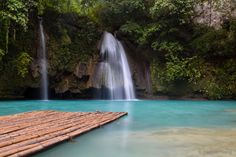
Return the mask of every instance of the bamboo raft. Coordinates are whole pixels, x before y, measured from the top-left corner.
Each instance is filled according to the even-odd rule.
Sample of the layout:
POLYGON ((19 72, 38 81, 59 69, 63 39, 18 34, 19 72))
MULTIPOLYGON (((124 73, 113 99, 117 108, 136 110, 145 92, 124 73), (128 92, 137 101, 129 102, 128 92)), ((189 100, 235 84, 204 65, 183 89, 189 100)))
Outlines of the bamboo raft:
POLYGON ((7 157, 5 156, 15 157, 28 156, 40 151, 48 148, 63 141, 69 140, 77 136, 99 127, 103 125, 107 124, 123 116, 128 114, 124 112, 87 112, 89 113, 81 112, 69 112, 47 111, 34 111, 30 112, 0 117, 0 157, 7 157))

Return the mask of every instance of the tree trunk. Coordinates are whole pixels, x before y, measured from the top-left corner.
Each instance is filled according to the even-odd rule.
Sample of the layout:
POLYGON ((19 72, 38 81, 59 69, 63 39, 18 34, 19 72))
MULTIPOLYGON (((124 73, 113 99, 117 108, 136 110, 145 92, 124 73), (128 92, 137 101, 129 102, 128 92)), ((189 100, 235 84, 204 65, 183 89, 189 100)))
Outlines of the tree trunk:
POLYGON ((6 39, 5 44, 5 52, 7 55, 8 51, 9 39, 9 34, 10 24, 10 20, 8 19, 6 19, 5 26, 6 30, 5 41, 6 39))

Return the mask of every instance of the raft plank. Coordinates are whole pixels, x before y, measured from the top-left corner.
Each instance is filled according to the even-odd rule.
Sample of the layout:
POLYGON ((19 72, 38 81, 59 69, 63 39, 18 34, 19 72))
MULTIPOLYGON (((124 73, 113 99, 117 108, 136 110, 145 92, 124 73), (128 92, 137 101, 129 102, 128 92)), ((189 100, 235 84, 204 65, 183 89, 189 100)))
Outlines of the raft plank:
POLYGON ((4 116, 0 117, 0 157, 15 156, 19 157, 23 156, 27 156, 48 148, 54 145, 59 143, 73 138, 87 132, 116 120, 128 114, 129 113, 123 112, 70 112, 48 111, 32 111, 34 112, 29 112, 12 115, 8 116, 4 116))

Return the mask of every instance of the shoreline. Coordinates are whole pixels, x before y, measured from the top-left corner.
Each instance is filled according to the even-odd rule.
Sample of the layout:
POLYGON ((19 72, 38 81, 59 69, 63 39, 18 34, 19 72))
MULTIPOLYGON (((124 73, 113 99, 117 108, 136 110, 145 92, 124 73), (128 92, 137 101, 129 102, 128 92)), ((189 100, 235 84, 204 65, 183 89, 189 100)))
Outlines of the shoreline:
MULTIPOLYGON (((137 100, 178 100, 201 101, 236 101, 236 98, 231 98, 215 99, 211 99, 200 97, 180 97, 164 96, 152 96, 150 97, 138 97, 137 100)), ((0 97, 0 101, 16 101, 33 100, 41 100, 40 98, 38 99, 32 99, 19 96, 20 97, 14 97, 10 96, 12 97, 0 97)), ((89 100, 100 100, 100 99, 88 98, 51 98, 48 100, 89 100)), ((101 99, 102 100, 107 100, 105 99, 101 99)))

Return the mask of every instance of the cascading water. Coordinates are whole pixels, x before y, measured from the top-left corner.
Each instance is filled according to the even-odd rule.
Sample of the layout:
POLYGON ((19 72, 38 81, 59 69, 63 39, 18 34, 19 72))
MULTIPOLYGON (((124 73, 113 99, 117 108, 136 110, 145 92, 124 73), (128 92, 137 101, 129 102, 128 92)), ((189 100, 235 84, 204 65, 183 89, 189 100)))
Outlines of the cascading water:
POLYGON ((41 73, 41 99, 44 100, 48 100, 48 77, 47 64, 46 47, 44 31, 42 21, 42 19, 40 19, 39 24, 39 39, 40 37, 39 44, 39 54, 41 73))
POLYGON ((98 68, 96 76, 96 84, 95 86, 99 89, 101 89, 100 98, 117 99, 135 99, 135 95, 133 83, 131 75, 130 69, 125 52, 125 51, 120 41, 114 37, 111 33, 105 32, 103 36, 103 38, 100 49, 101 61, 98 66, 98 68))

